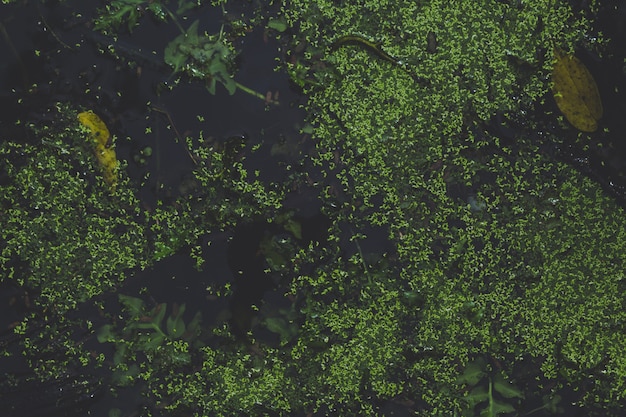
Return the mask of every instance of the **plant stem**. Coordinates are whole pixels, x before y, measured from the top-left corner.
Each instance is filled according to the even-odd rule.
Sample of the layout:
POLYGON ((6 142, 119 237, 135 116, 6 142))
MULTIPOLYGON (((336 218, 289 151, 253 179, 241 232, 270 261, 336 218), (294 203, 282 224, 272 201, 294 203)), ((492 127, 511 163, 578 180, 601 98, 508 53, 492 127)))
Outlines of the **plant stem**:
POLYGON ((266 95, 263 94, 250 88, 243 85, 238 82, 235 82, 236 87, 241 90, 255 97, 265 101, 269 104, 279 105, 279 102, 275 100, 270 99, 269 101, 266 96, 266 95))

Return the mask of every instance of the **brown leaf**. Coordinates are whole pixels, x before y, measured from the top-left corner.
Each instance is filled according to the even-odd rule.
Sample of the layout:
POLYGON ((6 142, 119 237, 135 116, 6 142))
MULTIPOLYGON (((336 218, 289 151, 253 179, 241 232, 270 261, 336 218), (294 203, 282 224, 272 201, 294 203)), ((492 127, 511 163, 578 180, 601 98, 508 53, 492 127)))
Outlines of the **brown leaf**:
POLYGON ((555 61, 552 74, 553 85, 552 89, 557 106, 571 124, 576 128, 585 132, 594 132, 597 128, 597 121, 602 117, 603 109, 601 100, 596 83, 588 69, 574 56, 564 53, 556 48, 554 50, 555 61))

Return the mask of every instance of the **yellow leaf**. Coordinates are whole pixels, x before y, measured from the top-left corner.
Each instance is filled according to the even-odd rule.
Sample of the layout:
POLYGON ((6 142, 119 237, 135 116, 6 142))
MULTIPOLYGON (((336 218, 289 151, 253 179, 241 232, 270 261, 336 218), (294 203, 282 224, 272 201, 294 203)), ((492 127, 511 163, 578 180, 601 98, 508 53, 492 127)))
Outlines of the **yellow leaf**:
POLYGON ((567 55, 555 47, 554 51, 555 61, 552 74, 553 85, 552 89, 557 106, 571 124, 576 128, 585 132, 594 132, 597 128, 597 121, 602 117, 603 107, 596 83, 588 69, 573 55, 567 55))
POLYGON ((94 153, 102 171, 103 178, 112 190, 114 190, 118 181, 117 169, 118 165, 114 148, 110 144, 110 133, 106 125, 96 114, 91 111, 78 113, 78 121, 90 131, 90 138, 94 147, 94 153))
POLYGON ((104 122, 92 111, 85 112, 78 113, 78 118, 80 123, 91 131, 91 138, 98 143, 105 145, 109 142, 110 135, 109 131, 104 122))

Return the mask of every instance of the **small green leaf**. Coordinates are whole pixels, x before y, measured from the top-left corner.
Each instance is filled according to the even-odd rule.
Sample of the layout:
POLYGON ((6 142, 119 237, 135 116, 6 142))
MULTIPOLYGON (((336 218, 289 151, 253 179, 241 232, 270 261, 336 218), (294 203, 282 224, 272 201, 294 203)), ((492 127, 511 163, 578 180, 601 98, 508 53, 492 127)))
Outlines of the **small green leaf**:
POLYGON ((185 331, 186 326, 182 318, 172 319, 171 316, 168 320, 168 333, 170 337, 175 339, 182 337, 185 331))
POLYGON ((95 28, 98 30, 107 30, 111 28, 118 28, 122 23, 127 18, 128 28, 131 33, 133 28, 136 24, 139 17, 139 6, 141 2, 132 0, 124 2, 120 1, 112 2, 109 8, 99 17, 96 20, 95 28))
POLYGON ((292 233, 294 237, 300 240, 302 239, 302 228, 300 222, 297 221, 292 219, 288 219, 284 225, 285 230, 286 230, 292 233))
POLYGON ((127 346, 125 343, 121 343, 116 345, 116 348, 115 353, 113 358, 113 362, 116 366, 123 362, 127 348, 127 346))
POLYGON ((180 35, 167 44, 164 53, 164 61, 174 69, 174 74, 180 71, 186 66, 190 54, 198 42, 198 27, 199 21, 197 20, 191 24, 186 33, 180 35))
POLYGON ((479 358, 473 362, 469 363, 466 367, 462 375, 459 376, 456 381, 457 384, 466 384, 472 386, 476 385, 483 377, 485 374, 484 367, 485 369, 485 364, 483 360, 479 358))
POLYGON ((117 339, 116 338, 114 332, 113 333, 114 326, 110 324, 109 324, 102 326, 98 331, 97 335, 97 339, 100 343, 113 342, 117 339))
POLYGON ((486 388, 487 387, 479 386, 469 392, 465 399, 469 404, 471 409, 475 406, 480 403, 488 400, 490 395, 486 388))
POLYGON ((171 245, 166 244, 162 242, 155 242, 155 250, 154 257, 156 261, 163 259, 175 253, 176 250, 177 240, 173 238, 169 240, 171 241, 171 245))
POLYGON ((119 369, 113 372, 112 377, 111 377, 114 383, 123 386, 127 385, 133 382, 134 378, 138 375, 140 371, 138 366, 136 364, 132 364, 125 370, 119 369))
POLYGON ((215 95, 216 87, 216 79, 212 77, 208 82, 207 84, 207 88, 209 92, 213 95, 215 95))
POLYGON ((122 411, 118 408, 111 408, 108 413, 108 417, 121 417, 122 415, 122 411))
POLYGON ((287 23, 285 19, 281 17, 282 18, 272 19, 268 22, 267 27, 275 30, 279 32, 284 32, 287 28, 287 23))
POLYGON ((153 311, 152 312, 153 319, 152 322, 154 324, 159 328, 161 327, 162 321, 165 315, 167 307, 167 303, 162 303, 158 305, 157 305, 153 311))
POLYGON ((489 406, 487 410, 483 411, 480 416, 495 417, 501 414, 511 413, 516 410, 512 405, 494 400, 489 406), (489 411, 486 415, 485 413, 488 409, 489 411))
POLYGON ((265 324, 268 330, 279 335, 282 342, 287 342, 293 338, 297 334, 298 330, 297 326, 292 323, 288 323, 285 319, 278 317, 270 317, 265 319, 265 324))
POLYGON ((186 12, 196 7, 196 4, 192 1, 183 0, 179 0, 178 3, 178 8, 176 12, 177 15, 182 15, 186 12))
POLYGON ((562 408, 558 406, 562 398, 560 395, 556 394, 552 396, 550 395, 543 396, 542 399, 545 409, 549 412, 555 414, 561 412, 562 412, 562 408))
POLYGON ((188 323, 186 332, 191 335, 194 336, 198 333, 202 315, 200 311, 197 311, 192 320, 188 323))
POLYGON ((167 332, 170 337, 175 338, 180 338, 185 332, 186 327, 182 317, 186 307, 184 303, 179 308, 177 315, 171 314, 167 319, 167 332))
POLYGON ((148 8, 159 21, 166 21, 167 17, 167 12, 159 2, 149 2, 148 8))
POLYGON ((145 350, 153 350, 157 348, 162 344, 165 339, 165 335, 159 332, 155 332, 151 334, 150 335, 144 343, 144 346, 145 350))
POLYGON ((307 123, 303 128, 302 126, 301 132, 305 134, 312 134, 314 131, 314 127, 310 124, 307 123))
POLYGON ((524 398, 523 393, 508 381, 499 373, 494 377, 493 382, 495 391, 502 395, 503 397, 508 398, 513 398, 515 397, 520 398, 524 398))
POLYGON ((236 81, 235 83, 234 79, 229 76, 226 76, 222 81, 222 83, 230 95, 232 95, 236 92, 237 86, 236 81))
POLYGON ((172 67, 174 73, 180 72, 184 67, 187 60, 187 56, 182 53, 178 50, 178 44, 175 39, 167 45, 164 52, 164 59, 165 63, 172 67))
POLYGON ((132 317, 138 317, 143 315, 144 305, 143 300, 138 298, 124 295, 120 293, 119 300, 126 308, 132 317))
POLYGON ((211 63, 208 68, 208 71, 213 77, 224 78, 222 79, 229 78, 229 74, 227 69, 227 65, 224 61, 217 59, 211 61, 211 63))
POLYGON ((186 37, 186 41, 189 43, 197 44, 198 42, 198 32, 199 20, 195 20, 189 27, 184 35, 180 35, 186 37))
POLYGON ((265 323, 268 330, 272 332, 277 333, 281 335, 287 333, 287 323, 284 319, 277 317, 270 317, 265 320, 265 323))

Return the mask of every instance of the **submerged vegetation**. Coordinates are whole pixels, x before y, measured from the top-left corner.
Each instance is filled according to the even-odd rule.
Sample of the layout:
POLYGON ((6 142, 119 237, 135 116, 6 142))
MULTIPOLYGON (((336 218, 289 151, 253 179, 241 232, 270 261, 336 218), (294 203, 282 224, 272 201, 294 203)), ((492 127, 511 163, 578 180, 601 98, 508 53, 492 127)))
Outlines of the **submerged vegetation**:
MULTIPOLYGON (((591 415, 620 415, 626 396, 626 246, 626 214, 596 183, 546 151, 569 127, 554 113, 540 115, 536 110, 550 91, 554 42, 568 50, 586 39, 592 23, 573 13, 567 2, 456 1, 361 1, 358 6, 330 0, 295 0, 273 9, 268 31, 280 38, 288 52, 282 67, 307 96, 308 132, 315 137, 315 152, 303 156, 299 166, 312 169, 279 185, 263 181, 263 173, 248 167, 255 150, 245 145, 233 150, 199 134, 182 143, 194 163, 188 191, 146 210, 138 196, 138 181, 127 176, 128 163, 121 159, 114 173, 93 152, 93 139, 85 135, 77 117, 88 117, 77 105, 57 104, 49 110, 52 122, 27 122, 28 139, 4 136, 0 149, 1 281, 33 292, 34 306, 22 321, 12 324, 15 335, 38 333, 34 340, 54 340, 58 355, 52 361, 26 336, 17 347, 2 344, 4 356, 26 354, 40 379, 69 368, 106 369, 111 391, 142 384, 152 415, 387 415, 392 409, 423 416, 526 415, 559 411, 562 396, 591 415), (274 286, 254 308, 260 311, 241 336, 231 320, 211 319, 182 299, 175 307, 124 291, 126 277, 186 250, 200 269, 211 262, 203 252, 213 236, 260 219, 268 223, 253 252, 274 286), (286 205, 290 190, 306 183, 314 186, 329 224, 327 236, 305 239, 302 222, 286 205), (98 319, 68 318, 88 305, 98 309, 98 319), (82 339, 68 335, 73 325, 88 334, 82 339), (113 292, 119 302, 102 301, 113 292), (516 135, 502 133, 517 125, 516 135)), ((201 72, 212 94, 218 81, 231 94, 238 86, 231 71, 232 46, 222 43, 237 25, 233 20, 218 37, 200 32, 196 20, 164 49, 164 60, 177 72, 201 72)), ((170 24, 197 5, 182 0, 173 14, 162 1, 143 2, 126 0, 113 2, 99 15, 97 27, 134 29, 147 12, 170 24)), ((214 283, 216 298, 231 298, 230 283, 214 283)), ((250 22, 268 22, 261 10, 250 22)), ((218 1, 212 6, 227 10, 230 2, 218 1)))

